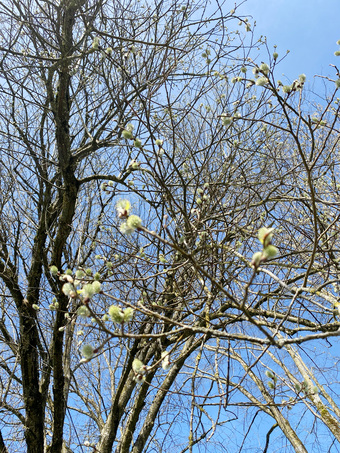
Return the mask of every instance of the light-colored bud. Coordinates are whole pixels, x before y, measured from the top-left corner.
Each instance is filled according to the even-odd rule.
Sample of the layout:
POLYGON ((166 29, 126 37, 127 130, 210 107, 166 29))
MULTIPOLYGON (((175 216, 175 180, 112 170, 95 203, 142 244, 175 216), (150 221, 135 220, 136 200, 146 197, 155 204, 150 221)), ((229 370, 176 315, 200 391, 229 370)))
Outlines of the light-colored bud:
POLYGON ((90 316, 90 312, 88 308, 84 305, 80 306, 77 310, 77 315, 81 317, 86 318, 89 316, 90 316))
POLYGON ((255 83, 255 85, 260 86, 264 86, 268 83, 268 79, 265 77, 261 77, 257 79, 255 83))
POLYGON ((131 207, 131 202, 130 204, 129 200, 124 199, 117 201, 116 208, 117 214, 119 218, 125 218, 129 216, 131 207))
POLYGON ((142 220, 139 216, 135 215, 130 215, 127 220, 127 223, 128 227, 135 229, 137 229, 141 227, 142 225, 142 220))
POLYGON ((70 283, 65 283, 62 288, 62 292, 67 296, 72 297, 71 294, 72 294, 76 291, 75 290, 74 286, 70 283))
POLYGON ((93 282, 91 286, 92 286, 92 291, 93 289, 94 294, 97 294, 101 292, 101 288, 102 286, 100 282, 96 280, 96 281, 93 282))
POLYGON ((128 139, 126 140, 132 139, 133 135, 131 131, 127 130, 123 130, 122 132, 122 136, 126 139, 128 139))
POLYGON ((262 63, 260 67, 260 70, 263 74, 268 75, 270 71, 270 67, 265 63, 262 63))
POLYGON ((264 249, 263 253, 266 259, 267 258, 273 258, 278 254, 278 250, 275 246, 271 245, 269 245, 264 249))
POLYGON ((129 322, 131 321, 133 317, 134 311, 132 308, 129 307, 124 310, 123 321, 125 322, 129 322))
POLYGON ((118 324, 122 324, 124 321, 124 314, 123 310, 119 307, 114 305, 111 305, 109 309, 109 314, 111 318, 113 321, 114 322, 118 324))
POLYGON ((85 359, 89 359, 93 357, 94 353, 94 349, 92 345, 88 344, 85 345, 84 344, 81 350, 81 353, 85 359))
POLYGON ((53 276, 57 276, 59 272, 57 267, 53 265, 53 266, 50 267, 50 272, 53 276))
POLYGON ((289 85, 286 85, 282 86, 282 91, 287 94, 291 92, 292 91, 292 87, 289 85))
POLYGON ((91 283, 87 283, 89 284, 84 285, 80 292, 83 297, 86 298, 91 299, 95 293, 95 291, 91 283))
POLYGON ((135 374, 139 374, 141 375, 145 374, 145 368, 146 368, 142 361, 136 358, 133 360, 132 367, 132 368, 135 374))
POLYGON ((255 253, 254 253, 252 258, 251 265, 256 268, 258 267, 261 262, 263 258, 262 252, 257 252, 255 253))
POLYGON ((232 123, 233 119, 233 117, 228 115, 229 114, 224 113, 221 115, 222 123, 225 127, 226 126, 230 125, 232 123))
POLYGON ((258 234, 258 238, 261 243, 262 243, 264 248, 266 248, 270 243, 272 239, 274 230, 273 228, 269 228, 263 227, 259 229, 258 234))

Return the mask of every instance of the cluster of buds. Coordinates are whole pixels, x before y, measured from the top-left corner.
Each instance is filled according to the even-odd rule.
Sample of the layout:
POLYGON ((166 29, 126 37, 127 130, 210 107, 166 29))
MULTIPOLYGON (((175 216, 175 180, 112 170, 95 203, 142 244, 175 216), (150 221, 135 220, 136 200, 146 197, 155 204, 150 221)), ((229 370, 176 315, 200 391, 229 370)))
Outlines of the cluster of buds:
POLYGON ((277 377, 274 373, 267 369, 265 373, 267 377, 271 379, 268 383, 268 387, 272 389, 275 389, 277 381, 277 377))
POLYGON ((99 37, 94 37, 92 44, 92 48, 93 50, 97 50, 99 49, 99 45, 100 39, 99 37))
POLYGON ((144 380, 145 382, 145 375, 150 368, 147 366, 140 360, 136 358, 133 361, 132 365, 132 369, 134 373, 135 377, 134 378, 137 383, 142 383, 144 380))
POLYGON ((125 129, 124 130, 123 128, 122 135, 126 140, 129 140, 133 139, 133 132, 134 126, 130 123, 128 124, 127 124, 125 129))
MULTIPOLYGON (((334 52, 335 57, 336 56, 340 56, 340 50, 338 50, 334 52)), ((340 40, 339 40, 335 43, 338 45, 340 45, 340 40)))
POLYGON ((117 214, 120 219, 126 219, 126 221, 122 223, 120 227, 120 231, 124 234, 132 234, 136 229, 139 230, 142 225, 142 221, 140 217, 136 215, 130 215, 131 203, 127 200, 120 200, 116 205, 117 214))
POLYGON ((102 286, 98 279, 100 278, 100 274, 96 274, 92 277, 92 269, 87 269, 84 271, 80 269, 73 274, 72 270, 68 269, 64 274, 60 274, 56 266, 51 266, 50 269, 51 274, 55 276, 59 276, 59 281, 65 282, 62 287, 62 292, 70 298, 74 299, 80 297, 84 303, 87 303, 95 294, 99 294, 102 290, 102 286), (89 277, 94 278, 94 281, 90 282, 87 280, 89 277), (80 285, 82 289, 77 289, 80 285))
POLYGON ((292 84, 290 85, 282 85, 282 89, 283 93, 288 94, 295 91, 300 90, 302 89, 305 83, 306 79, 306 75, 304 74, 300 74, 298 79, 294 80, 292 84))
POLYGON ((267 260, 276 256, 278 252, 277 248, 271 244, 274 228, 266 228, 264 227, 259 230, 258 234, 258 238, 263 246, 263 250, 255 253, 252 258, 251 264, 256 270, 260 265, 261 263, 267 260))
POLYGON ((113 322, 117 324, 123 324, 123 323, 131 321, 133 317, 134 311, 132 308, 128 307, 124 310, 121 308, 117 306, 113 305, 111 305, 109 309, 109 314, 113 322))

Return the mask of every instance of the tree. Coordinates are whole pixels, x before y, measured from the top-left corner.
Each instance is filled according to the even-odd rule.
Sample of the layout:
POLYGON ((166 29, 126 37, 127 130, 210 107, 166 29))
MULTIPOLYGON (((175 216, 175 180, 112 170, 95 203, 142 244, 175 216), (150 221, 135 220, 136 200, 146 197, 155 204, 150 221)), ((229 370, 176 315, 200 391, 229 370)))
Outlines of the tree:
MULTIPOLYGON (((3 422, 0 446, 3 451, 53 452, 70 451, 129 452, 199 451, 215 440, 218 451, 228 451, 218 436, 239 427, 239 416, 252 419, 244 433, 234 439, 238 449, 246 446, 256 417, 273 420, 259 443, 267 450, 276 426, 281 429, 280 444, 301 452, 318 435, 303 438, 304 422, 338 438, 339 406, 334 390, 321 371, 330 364, 307 349, 316 343, 322 349, 338 337, 337 306, 338 278, 337 233, 338 203, 338 102, 335 89, 325 105, 311 114, 304 97, 304 75, 286 87, 275 80, 276 53, 268 56, 268 64, 257 64, 248 21, 216 3, 215 11, 198 4, 157 1, 151 5, 97 1, 27 2, 1 3, 2 30, 1 65, 1 213, 0 243, 2 374, 1 382, 3 422), (226 30, 229 21, 241 22, 243 32, 226 30), (302 404, 308 411, 303 424, 299 416, 302 404), (308 365, 313 359, 317 365, 315 372, 308 365)), ((338 448, 331 438, 328 448, 338 448)))

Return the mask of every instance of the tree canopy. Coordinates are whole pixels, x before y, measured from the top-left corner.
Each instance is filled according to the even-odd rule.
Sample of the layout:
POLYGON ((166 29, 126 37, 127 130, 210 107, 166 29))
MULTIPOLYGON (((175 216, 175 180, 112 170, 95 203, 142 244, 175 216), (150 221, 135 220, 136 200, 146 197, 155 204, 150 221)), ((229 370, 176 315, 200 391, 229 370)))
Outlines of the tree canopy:
POLYGON ((51 1, 14 0, 0 3, 0 145, 0 286, 1 395, 0 452, 26 451, 30 453, 98 452, 102 453, 183 452, 288 451, 339 452, 340 416, 337 338, 340 334, 339 294, 339 101, 340 75, 334 67, 334 79, 328 79, 328 96, 318 105, 307 90, 304 73, 285 86, 275 75, 281 56, 267 48, 265 40, 256 40, 251 23, 226 4, 170 0, 149 2, 73 0, 51 1), (260 61, 257 47, 267 49, 267 62, 260 61))

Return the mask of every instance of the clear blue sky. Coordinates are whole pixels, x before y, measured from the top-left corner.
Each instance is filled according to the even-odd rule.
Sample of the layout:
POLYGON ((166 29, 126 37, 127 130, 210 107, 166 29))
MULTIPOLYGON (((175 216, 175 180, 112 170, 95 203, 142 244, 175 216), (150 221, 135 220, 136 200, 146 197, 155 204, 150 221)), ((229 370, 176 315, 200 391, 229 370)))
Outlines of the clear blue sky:
MULTIPOLYGON (((313 78, 316 74, 335 76, 334 69, 329 66, 330 63, 340 66, 340 57, 335 57, 334 52, 340 48, 335 42, 340 39, 340 0, 247 0, 237 11, 238 15, 252 16, 251 22, 256 21, 255 36, 266 35, 269 50, 276 44, 280 58, 289 48, 290 52, 286 58, 279 66, 277 72, 277 78, 283 73, 292 81, 301 73, 305 73, 311 85, 313 84, 313 78)), ((315 87, 319 87, 319 81, 315 87)), ((233 7, 232 1, 229 6, 233 7)))

